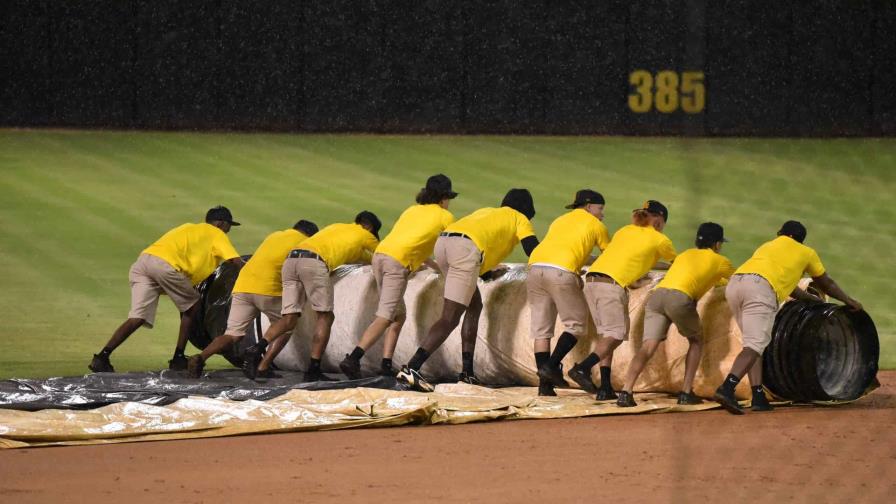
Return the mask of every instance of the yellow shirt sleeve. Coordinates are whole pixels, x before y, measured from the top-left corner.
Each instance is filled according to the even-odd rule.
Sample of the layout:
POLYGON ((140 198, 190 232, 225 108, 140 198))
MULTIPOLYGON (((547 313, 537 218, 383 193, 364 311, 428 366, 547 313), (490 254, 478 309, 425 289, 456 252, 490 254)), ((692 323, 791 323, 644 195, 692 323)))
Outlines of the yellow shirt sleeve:
POLYGON ((821 276, 825 273, 826 270, 821 261, 820 258, 815 250, 811 250, 811 255, 807 266, 805 271, 813 278, 821 276))
POLYGON ((442 231, 455 221, 454 215, 449 211, 443 208, 442 231))
POLYGON ((597 241, 596 245, 602 252, 606 249, 610 242, 607 228, 599 220, 595 224, 597 235, 597 241))
POLYGON ((662 241, 658 250, 659 257, 670 262, 674 260, 677 255, 676 251, 673 244, 669 238, 664 236, 662 241))
POLYGON ((518 212, 514 212, 517 216, 516 228, 516 238, 520 241, 530 236, 534 236, 535 232, 530 220, 528 219, 522 214, 518 212))
POLYGON ((730 277, 734 274, 735 270, 730 260, 726 257, 722 256, 719 266, 719 273, 718 271, 719 280, 716 284, 716 286, 723 286, 727 285, 730 277))
POLYGON ((213 255, 220 258, 220 261, 224 261, 235 258, 240 256, 233 246, 226 234, 222 232, 213 242, 212 247, 213 251, 213 255))

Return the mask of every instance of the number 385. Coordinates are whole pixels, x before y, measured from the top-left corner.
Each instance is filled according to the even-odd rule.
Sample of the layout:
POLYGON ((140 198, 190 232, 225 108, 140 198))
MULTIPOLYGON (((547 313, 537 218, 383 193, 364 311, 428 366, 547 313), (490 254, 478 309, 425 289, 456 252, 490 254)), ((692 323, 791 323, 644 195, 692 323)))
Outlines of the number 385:
POLYGON ((629 76, 629 82, 633 87, 633 91, 628 97, 628 105, 631 111, 637 113, 647 113, 654 107, 659 113, 672 113, 679 109, 689 114, 696 114, 702 112, 705 106, 705 99, 704 72, 688 71, 679 73, 672 71, 659 71, 655 77, 647 70, 634 70, 629 76))

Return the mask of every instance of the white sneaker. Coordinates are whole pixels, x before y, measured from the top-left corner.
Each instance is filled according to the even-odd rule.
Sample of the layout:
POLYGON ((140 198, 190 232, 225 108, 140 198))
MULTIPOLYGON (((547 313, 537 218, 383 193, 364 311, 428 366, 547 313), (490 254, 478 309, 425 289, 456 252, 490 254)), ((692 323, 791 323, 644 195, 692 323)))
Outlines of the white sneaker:
POLYGON ((406 366, 403 366, 396 376, 396 379, 407 384, 413 389, 424 392, 434 392, 434 387, 422 377, 418 371, 410 369, 406 366))

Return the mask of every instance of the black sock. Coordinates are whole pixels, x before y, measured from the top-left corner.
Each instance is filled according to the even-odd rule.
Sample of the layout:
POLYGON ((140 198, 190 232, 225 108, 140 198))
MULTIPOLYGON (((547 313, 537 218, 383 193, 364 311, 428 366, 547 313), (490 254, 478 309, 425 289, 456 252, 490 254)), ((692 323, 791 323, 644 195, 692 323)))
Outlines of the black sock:
POLYGON ((183 348, 176 348, 174 352, 174 358, 183 357, 185 357, 184 350, 183 348))
POLYGON ((765 397, 764 390, 762 385, 757 385, 751 387, 752 392, 754 396, 759 395, 765 397))
POLYGON ((262 338, 257 342, 256 346, 260 352, 264 352, 267 347, 268 343, 266 339, 262 338))
POLYGON ((416 352, 412 358, 409 362, 407 366, 413 370, 418 371, 429 357, 429 353, 422 348, 418 348, 416 352))
POLYGON ((592 352, 582 361, 578 363, 578 367, 590 375, 591 369, 599 362, 599 358, 596 354, 592 352))
POLYGON ((358 346, 356 346, 353 350, 349 356, 352 359, 356 361, 360 361, 360 360, 363 356, 365 354, 365 350, 358 346))
POLYGON ((733 394, 736 387, 739 383, 741 379, 732 374, 729 374, 724 381, 721 387, 726 392, 733 394))
POLYGON ((113 349, 109 347, 104 347, 99 354, 100 356, 109 357, 113 351, 113 349))
POLYGON ((381 362, 381 369, 387 371, 391 372, 393 368, 392 367, 392 359, 390 358, 383 358, 381 362))
POLYGON ((536 369, 540 368, 543 365, 549 361, 550 357, 550 352, 535 352, 534 354, 536 366, 536 369))
POLYGON ((559 366, 563 358, 574 348, 578 341, 576 337, 568 332, 563 332, 558 339, 552 354, 550 356, 550 364, 555 367, 559 366))
POLYGON ((611 377, 611 368, 608 366, 602 366, 599 368, 601 379, 601 388, 607 390, 612 390, 611 377))
POLYGON ((320 372, 320 367, 321 361, 320 359, 310 358, 308 371, 311 372, 320 372))
POLYGON ((473 352, 462 352, 462 358, 463 372, 473 376, 474 373, 474 365, 473 352))

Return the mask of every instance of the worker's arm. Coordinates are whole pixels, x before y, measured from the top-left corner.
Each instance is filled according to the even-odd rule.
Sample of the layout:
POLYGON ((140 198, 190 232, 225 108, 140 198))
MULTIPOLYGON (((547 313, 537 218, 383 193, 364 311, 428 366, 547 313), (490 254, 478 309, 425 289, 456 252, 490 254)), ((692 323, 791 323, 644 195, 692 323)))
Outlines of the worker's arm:
POLYGON ((844 292, 834 280, 826 272, 820 276, 812 278, 813 280, 822 291, 828 295, 842 302, 848 306, 854 311, 859 311, 863 310, 862 304, 844 292))
POLYGON ((790 297, 797 300, 801 300, 813 302, 823 302, 823 300, 809 293, 798 287, 797 287, 791 292, 790 297))

